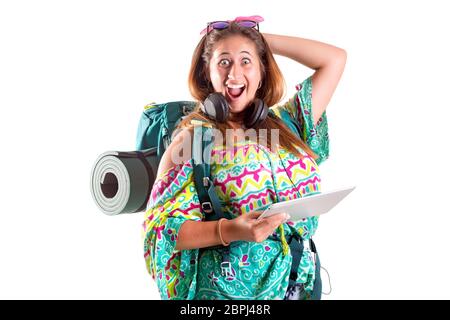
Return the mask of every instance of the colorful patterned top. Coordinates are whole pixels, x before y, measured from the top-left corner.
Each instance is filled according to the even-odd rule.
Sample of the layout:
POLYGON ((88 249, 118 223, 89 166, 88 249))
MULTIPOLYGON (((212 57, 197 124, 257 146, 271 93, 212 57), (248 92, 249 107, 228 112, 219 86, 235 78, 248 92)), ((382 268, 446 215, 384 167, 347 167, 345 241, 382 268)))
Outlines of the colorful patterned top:
MULTIPOLYGON (((290 254, 283 254, 282 243, 273 236, 260 243, 243 241, 231 242, 230 249, 231 273, 223 277, 220 266, 222 261, 222 249, 205 249, 199 258, 199 249, 175 250, 178 231, 185 220, 202 221, 203 217, 193 180, 193 163, 192 159, 170 169, 158 177, 153 187, 145 216, 143 227, 145 261, 148 271, 156 281, 162 299, 283 299, 288 286, 292 258, 290 254)), ((225 160, 228 152, 234 152, 231 162, 211 163, 211 173, 216 191, 224 211, 234 217, 254 211, 262 209, 272 203, 320 193, 320 178, 318 165, 328 157, 328 125, 325 111, 315 128, 313 121, 311 103, 312 82, 310 77, 295 87, 297 91, 293 98, 281 105, 270 108, 282 119, 292 117, 299 122, 303 139, 320 158, 316 161, 300 148, 297 149, 306 157, 300 159, 282 148, 275 154, 270 149, 251 141, 235 143, 233 150, 227 150, 219 146, 212 148, 212 159, 220 152, 224 157, 217 157, 225 160)), ((298 272, 297 282, 304 284, 306 291, 312 292, 315 275, 315 266, 309 250, 304 250, 298 272)), ((312 217, 301 221, 284 223, 283 227, 286 237, 296 232, 304 239, 308 239, 314 235, 318 225, 318 217, 312 217)), ((281 237, 279 227, 275 233, 281 237)))

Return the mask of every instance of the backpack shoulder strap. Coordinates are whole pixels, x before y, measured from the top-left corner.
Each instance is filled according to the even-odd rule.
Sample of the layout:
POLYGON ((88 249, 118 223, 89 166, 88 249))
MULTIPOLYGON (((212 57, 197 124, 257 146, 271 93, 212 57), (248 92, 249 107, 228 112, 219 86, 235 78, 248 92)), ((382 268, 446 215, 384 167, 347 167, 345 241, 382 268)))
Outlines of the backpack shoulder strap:
POLYGON ((202 125, 194 125, 194 137, 192 141, 192 146, 194 181, 198 194, 202 212, 205 214, 205 221, 211 221, 218 220, 225 217, 222 209, 212 181, 211 180, 211 173, 210 169, 211 161, 211 151, 213 144, 213 128, 202 125))

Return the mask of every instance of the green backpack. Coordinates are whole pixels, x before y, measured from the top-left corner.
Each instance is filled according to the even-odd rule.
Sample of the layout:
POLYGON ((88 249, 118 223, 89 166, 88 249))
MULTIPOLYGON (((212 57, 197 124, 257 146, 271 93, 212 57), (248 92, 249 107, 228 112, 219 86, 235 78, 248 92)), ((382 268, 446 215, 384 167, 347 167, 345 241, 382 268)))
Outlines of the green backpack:
POLYGON ((196 103, 191 101, 176 101, 159 104, 150 104, 145 107, 139 122, 136 140, 136 150, 152 150, 158 158, 158 164, 165 150, 170 144, 173 132, 178 123, 194 109, 196 103))

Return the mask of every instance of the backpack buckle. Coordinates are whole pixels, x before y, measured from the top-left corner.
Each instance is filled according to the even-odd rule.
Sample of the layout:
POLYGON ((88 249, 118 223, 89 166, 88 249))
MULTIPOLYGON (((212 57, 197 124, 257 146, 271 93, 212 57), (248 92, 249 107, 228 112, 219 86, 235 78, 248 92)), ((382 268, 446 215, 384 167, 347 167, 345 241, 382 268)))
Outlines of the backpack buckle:
POLYGON ((182 107, 182 112, 184 115, 185 116, 189 115, 190 111, 189 113, 188 106, 184 105, 182 107))
POLYGON ((213 212, 213 208, 211 202, 204 202, 200 205, 202 206, 202 210, 207 213, 211 213, 213 212))

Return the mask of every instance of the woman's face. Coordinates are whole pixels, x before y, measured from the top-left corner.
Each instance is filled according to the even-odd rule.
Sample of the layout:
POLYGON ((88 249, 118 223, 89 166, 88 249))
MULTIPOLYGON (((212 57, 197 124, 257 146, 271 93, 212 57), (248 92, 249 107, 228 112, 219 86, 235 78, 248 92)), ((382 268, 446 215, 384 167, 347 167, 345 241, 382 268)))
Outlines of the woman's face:
POLYGON ((230 105, 230 113, 237 113, 242 112, 252 101, 255 97, 261 78, 260 60, 254 43, 246 37, 235 35, 222 40, 213 47, 213 52, 209 67, 209 73, 211 81, 215 91, 223 94, 230 105))

